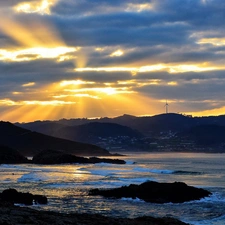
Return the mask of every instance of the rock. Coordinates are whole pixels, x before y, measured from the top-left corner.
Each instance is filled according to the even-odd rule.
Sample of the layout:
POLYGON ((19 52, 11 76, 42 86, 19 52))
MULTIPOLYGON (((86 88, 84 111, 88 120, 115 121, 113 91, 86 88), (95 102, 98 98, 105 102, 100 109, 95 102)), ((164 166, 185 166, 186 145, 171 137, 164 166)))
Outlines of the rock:
POLYGON ((44 150, 34 156, 32 162, 36 164, 55 164, 72 163, 79 163, 77 162, 87 163, 88 160, 86 158, 74 156, 74 155, 64 153, 59 151, 53 150, 44 150))
POLYGON ((37 204, 47 204, 48 200, 47 202, 47 197, 42 195, 33 195, 33 199, 36 205, 37 204))
POLYGON ((0 204, 0 224, 9 225, 17 225, 28 224, 33 225, 37 224, 50 225, 54 224, 55 225, 67 225, 71 224, 88 225, 103 225, 107 224, 114 225, 188 225, 176 219, 166 217, 164 218, 156 218, 148 216, 131 219, 127 218, 116 218, 104 216, 97 214, 84 214, 72 213, 70 214, 53 212, 49 211, 38 211, 30 208, 22 207, 18 207, 11 205, 4 204, 0 204))
POLYGON ((0 146, 0 164, 12 164, 27 163, 28 161, 28 159, 22 155, 16 150, 5 146, 0 146))
POLYGON ((44 150, 34 156, 32 162, 36 164, 54 164, 73 163, 103 163, 101 162, 110 163, 119 164, 123 164, 127 163, 123 160, 115 159, 106 159, 94 157, 90 158, 80 157, 70 154, 66 154, 62 152, 54 150, 44 150))
POLYGON ((33 203, 33 202, 41 204, 47 204, 47 197, 46 197, 42 195, 34 195, 30 193, 25 193, 19 192, 15 189, 6 189, 0 194, 0 198, 2 202, 16 203, 19 204, 32 205, 33 203))
POLYGON ((122 198, 122 197, 129 198, 134 198, 132 199, 138 198, 144 200, 145 202, 160 203, 170 203, 168 202, 177 203, 181 203, 194 200, 198 200, 202 198, 207 197, 212 194, 208 191, 200 188, 194 188, 196 187, 189 186, 184 183, 180 182, 168 183, 160 183, 152 181, 148 181, 139 185, 132 184, 128 186, 124 186, 119 188, 104 190, 97 189, 93 189, 89 191, 89 195, 100 195, 105 197, 122 198))
POLYGON ((127 163, 123 160, 118 159, 104 158, 90 157, 92 158, 89 158, 90 163, 104 163, 119 164, 125 164, 127 163))

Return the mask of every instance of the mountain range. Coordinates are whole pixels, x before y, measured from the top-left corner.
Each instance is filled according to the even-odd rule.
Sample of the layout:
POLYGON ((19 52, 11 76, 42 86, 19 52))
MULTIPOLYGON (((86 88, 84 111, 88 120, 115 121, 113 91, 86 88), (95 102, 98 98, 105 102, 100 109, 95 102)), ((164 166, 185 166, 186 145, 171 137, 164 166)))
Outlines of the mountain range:
POLYGON ((210 147, 210 151, 213 146, 216 146, 214 151, 225 152, 224 145, 225 147, 225 115, 204 117, 194 117, 187 115, 169 113, 152 116, 138 117, 126 114, 118 117, 112 118, 107 117, 94 119, 63 119, 56 121, 37 121, 29 123, 17 123, 16 125, 33 131, 56 137, 70 140, 94 144, 98 145, 109 150, 162 150, 163 147, 164 150, 173 151, 173 147, 177 151, 194 151, 197 149, 201 149, 201 151, 209 151, 207 148, 210 147), (157 149, 155 149, 156 145, 153 144, 157 142, 157 149))

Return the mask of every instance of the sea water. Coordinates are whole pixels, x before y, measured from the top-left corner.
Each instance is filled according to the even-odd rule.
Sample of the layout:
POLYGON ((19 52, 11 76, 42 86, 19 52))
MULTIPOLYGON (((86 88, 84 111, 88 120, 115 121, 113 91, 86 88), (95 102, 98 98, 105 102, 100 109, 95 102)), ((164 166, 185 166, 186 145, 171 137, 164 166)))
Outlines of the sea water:
POLYGON ((124 165, 106 164, 102 163, 98 164, 80 164, 48 165, 33 165, 29 164, 15 165, 0 165, 0 191, 9 188, 15 188, 19 191, 47 195, 49 202, 47 205, 37 205, 32 207, 42 209, 68 213, 72 212, 85 213, 99 213, 105 215, 117 217, 129 217, 131 218, 145 215, 157 217, 169 216, 194 225, 225 225, 225 154, 182 153, 141 153, 129 154, 121 158, 128 162, 124 165), (206 189, 213 193, 211 196, 197 201, 175 204, 171 203, 163 204, 159 204, 147 203, 139 199, 109 199, 99 196, 88 196, 88 190, 95 188, 113 188, 131 184, 139 184, 147 181, 170 182, 179 181, 197 187, 206 189))

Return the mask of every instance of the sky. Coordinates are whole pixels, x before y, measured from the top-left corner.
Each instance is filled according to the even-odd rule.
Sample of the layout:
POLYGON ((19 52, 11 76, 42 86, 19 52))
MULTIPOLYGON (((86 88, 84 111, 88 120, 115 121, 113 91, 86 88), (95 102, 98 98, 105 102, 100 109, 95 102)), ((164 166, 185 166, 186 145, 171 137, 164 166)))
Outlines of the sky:
POLYGON ((8 0, 0 2, 0 120, 15 122, 27 122, 37 120, 55 120, 63 118, 78 118, 113 117, 125 114, 129 114, 139 116, 160 114, 165 113, 167 101, 169 112, 174 113, 190 114, 194 116, 225 115, 225 0, 219 0, 88 0, 8 0))

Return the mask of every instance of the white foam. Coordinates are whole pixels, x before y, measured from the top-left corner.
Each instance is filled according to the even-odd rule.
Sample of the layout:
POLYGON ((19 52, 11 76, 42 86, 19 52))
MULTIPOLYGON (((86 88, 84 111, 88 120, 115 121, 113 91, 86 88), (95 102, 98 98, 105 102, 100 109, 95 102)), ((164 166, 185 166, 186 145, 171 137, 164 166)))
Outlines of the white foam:
POLYGON ((113 187, 119 187, 123 185, 123 183, 121 181, 117 180, 101 180, 97 181, 87 181, 82 184, 85 185, 90 186, 94 186, 94 188, 95 188, 110 187, 108 188, 113 187))
POLYGON ((9 169, 11 172, 11 170, 20 171, 25 171, 29 170, 29 169, 21 165, 6 164, 2 164, 1 163, 0 168, 9 169))
POLYGON ((214 218, 206 220, 197 221, 183 220, 183 222, 193 225, 224 225, 225 223, 225 215, 224 215, 214 218))
POLYGON ((225 197, 220 194, 221 193, 216 192, 214 193, 208 197, 203 198, 197 201, 200 202, 204 202, 202 203, 207 202, 213 203, 211 202, 218 203, 220 202, 225 203, 225 197))
POLYGON ((125 160, 126 164, 127 165, 131 165, 135 164, 135 162, 130 160, 125 160))
POLYGON ((160 174, 173 174, 174 172, 173 170, 169 170, 157 169, 145 168, 139 167, 137 167, 132 170, 140 172, 146 172, 160 174))
POLYGON ((145 178, 120 178, 118 179, 124 182, 127 184, 139 184, 149 181, 155 181, 155 179, 151 178, 147 178, 143 177, 145 178))
POLYGON ((28 173, 23 175, 19 178, 16 180, 19 182, 37 182, 49 180, 47 179, 49 178, 42 173, 36 173, 30 172, 32 173, 28 173))
POLYGON ((93 175, 106 176, 114 175, 115 174, 127 172, 128 171, 120 170, 115 170, 105 169, 101 168, 103 169, 92 169, 88 171, 93 175))
POLYGON ((145 201, 138 198, 133 198, 135 199, 131 198, 122 198, 119 200, 125 201, 138 202, 146 203, 145 202, 145 201))

